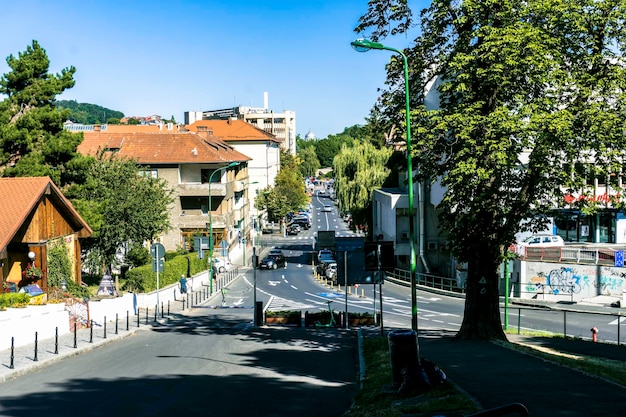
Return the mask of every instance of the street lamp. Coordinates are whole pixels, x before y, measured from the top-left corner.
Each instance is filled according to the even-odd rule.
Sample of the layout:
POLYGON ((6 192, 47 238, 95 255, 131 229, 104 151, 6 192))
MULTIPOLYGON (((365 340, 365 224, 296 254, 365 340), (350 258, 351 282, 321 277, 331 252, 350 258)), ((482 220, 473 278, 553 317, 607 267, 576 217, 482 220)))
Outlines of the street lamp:
MULTIPOLYGON (((243 265, 246 266, 246 248, 247 244, 246 235, 246 222, 245 209, 247 204, 247 200, 245 198, 245 192, 244 194, 243 219, 243 234, 242 238, 243 248, 243 265)), ((249 187, 249 185, 259 184, 259 181, 255 181, 253 182, 244 183, 244 190, 249 187)))
POLYGON ((213 283, 213 256, 214 249, 212 227, 212 201, 211 186, 213 175, 216 173, 238 165, 238 162, 231 162, 231 163, 223 167, 217 169, 212 172, 209 177, 208 196, 209 225, 210 230, 209 241, 209 277, 210 295, 212 295, 213 283))
POLYGON ((412 314, 412 329, 417 331, 417 303, 416 280, 416 259, 414 237, 413 179, 412 166, 411 141, 410 118, 409 91, 408 64, 406 55, 400 50, 375 42, 365 39, 358 39, 350 43, 357 52, 366 52, 372 49, 379 50, 386 50, 401 54, 403 61, 405 86, 406 138, 407 165, 408 187, 409 234, 410 248, 410 280, 411 292, 412 314))

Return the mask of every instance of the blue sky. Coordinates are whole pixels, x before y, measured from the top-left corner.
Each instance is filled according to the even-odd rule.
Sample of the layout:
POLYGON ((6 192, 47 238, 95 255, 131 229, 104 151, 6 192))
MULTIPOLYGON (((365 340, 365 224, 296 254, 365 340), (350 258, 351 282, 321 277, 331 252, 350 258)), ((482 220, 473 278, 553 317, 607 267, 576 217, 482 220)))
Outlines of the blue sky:
MULTIPOLYGON (((349 43, 360 36, 353 32, 359 17, 367 11, 367 0, 294 0, 240 1, 186 0, 171 1, 24 0, 3 5, 0 29, 0 74, 7 74, 6 56, 16 56, 35 40, 48 52, 51 72, 58 73, 63 68, 74 65, 76 85, 58 98, 95 104, 124 112, 128 117, 156 114, 182 122, 184 111, 223 108, 239 105, 263 107, 263 92, 268 92, 270 109, 276 111, 291 110, 296 112, 297 132, 302 138, 310 129, 319 138, 339 133, 346 127, 363 123, 378 96, 377 88, 384 86, 386 64, 391 57, 388 51, 354 52, 349 43)), ((385 40, 385 44, 398 48, 406 47, 411 39, 403 38, 385 40)), ((413 0, 412 5, 425 3, 413 0)))

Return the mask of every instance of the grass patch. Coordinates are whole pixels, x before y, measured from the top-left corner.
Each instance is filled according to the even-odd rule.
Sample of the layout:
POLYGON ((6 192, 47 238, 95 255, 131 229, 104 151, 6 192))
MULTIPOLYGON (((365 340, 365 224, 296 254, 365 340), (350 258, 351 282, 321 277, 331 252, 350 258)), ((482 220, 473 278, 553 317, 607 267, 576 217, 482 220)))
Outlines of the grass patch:
POLYGON ((345 416, 350 417, 397 417, 408 414, 419 416, 429 416, 435 413, 445 412, 450 417, 466 415, 478 411, 476 404, 469 398, 448 382, 415 396, 407 397, 398 394, 396 390, 392 389, 392 374, 388 341, 385 337, 371 335, 363 339, 363 351, 366 368, 366 374, 363 387, 356 396, 353 406, 345 416))

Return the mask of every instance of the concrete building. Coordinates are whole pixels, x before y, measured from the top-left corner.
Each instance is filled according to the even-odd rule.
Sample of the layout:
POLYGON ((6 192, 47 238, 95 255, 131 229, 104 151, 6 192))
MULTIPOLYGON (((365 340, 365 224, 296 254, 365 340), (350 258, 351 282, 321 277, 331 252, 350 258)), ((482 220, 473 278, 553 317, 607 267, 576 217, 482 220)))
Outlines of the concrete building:
POLYGON ((184 114, 184 125, 190 125, 201 120, 230 119, 232 118, 245 121, 258 128, 275 136, 281 143, 281 147, 295 156, 296 150, 296 115, 294 111, 286 110, 278 112, 269 109, 267 91, 264 95, 264 106, 259 108, 244 106, 238 106, 214 110, 200 111, 186 111, 184 114))
MULTIPOLYGON (((274 136, 242 120, 232 119, 221 120, 215 119, 197 121, 184 127, 189 131, 194 132, 203 137, 218 137, 239 152, 252 157, 248 164, 248 194, 251 200, 248 206, 250 218, 264 217, 265 213, 254 208, 254 199, 261 190, 275 185, 275 179, 280 169, 280 149, 281 141, 274 136)), ((251 229, 251 224, 247 224, 245 229, 251 229)))

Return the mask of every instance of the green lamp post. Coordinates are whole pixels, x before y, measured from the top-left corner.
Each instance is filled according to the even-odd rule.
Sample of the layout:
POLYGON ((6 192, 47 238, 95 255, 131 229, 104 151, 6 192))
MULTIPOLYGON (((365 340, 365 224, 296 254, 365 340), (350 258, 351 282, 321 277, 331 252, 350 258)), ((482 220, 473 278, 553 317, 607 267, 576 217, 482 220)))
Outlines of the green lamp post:
POLYGON ((214 174, 232 167, 239 165, 239 162, 231 162, 231 163, 223 167, 217 169, 212 172, 209 177, 208 196, 209 225, 209 266, 209 277, 210 295, 212 295, 213 285, 213 265, 214 249, 212 227, 212 204, 211 185, 214 174))
MULTIPOLYGON (((247 244, 246 235, 246 222, 247 222, 245 214, 246 214, 245 209, 247 204, 247 200, 245 198, 245 193, 244 196, 243 217, 243 234, 242 238, 243 248, 243 265, 246 266, 246 248, 247 244)), ((251 182, 245 183, 244 190, 248 188, 250 185, 259 184, 258 180, 253 182, 251 182)))
POLYGON ((410 277, 411 293, 412 315, 412 329, 417 331, 417 303, 416 280, 416 258, 414 236, 414 213, 413 200, 414 196, 413 181, 411 143, 409 92, 408 63, 406 55, 400 50, 375 42, 365 39, 358 39, 350 43, 357 52, 365 52, 372 49, 379 50, 386 50, 401 54, 403 61, 405 86, 406 124, 406 142, 407 162, 408 192, 409 233, 410 255, 410 277))

